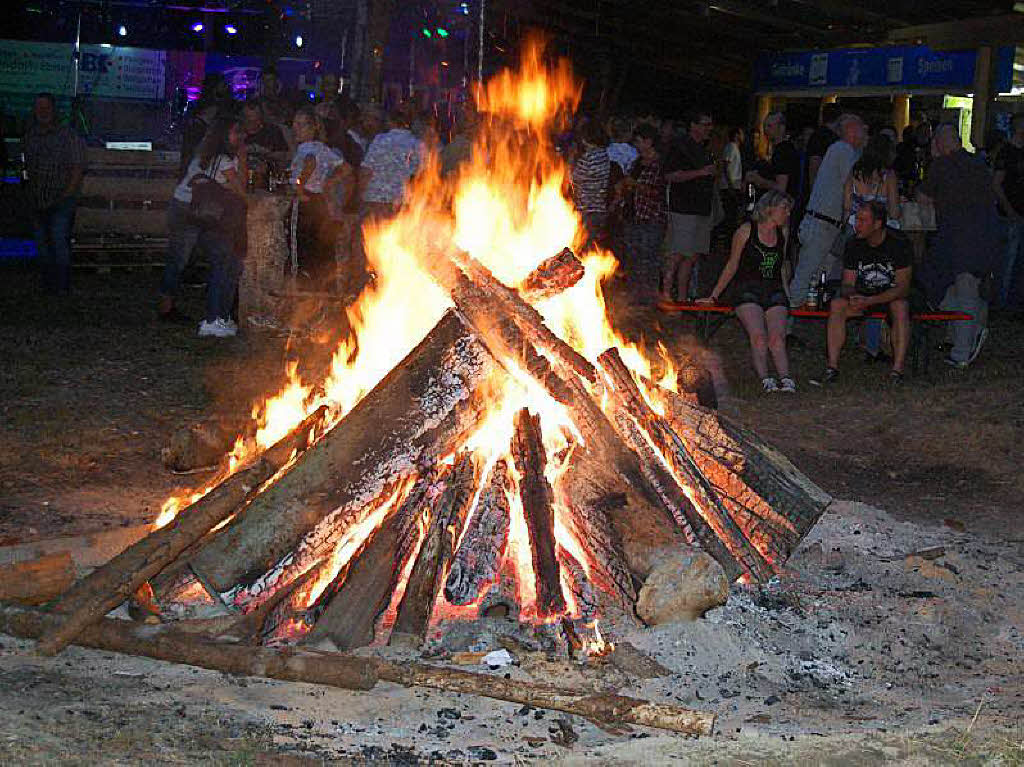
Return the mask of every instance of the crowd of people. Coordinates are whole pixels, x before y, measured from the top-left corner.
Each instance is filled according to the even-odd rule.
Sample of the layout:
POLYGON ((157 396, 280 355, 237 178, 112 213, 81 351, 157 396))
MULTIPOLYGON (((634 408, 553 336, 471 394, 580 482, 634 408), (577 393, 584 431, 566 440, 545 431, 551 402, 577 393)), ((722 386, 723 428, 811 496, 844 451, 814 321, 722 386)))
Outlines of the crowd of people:
POLYGON ((1024 281, 1020 267, 1024 173, 1024 114, 1014 118, 1011 138, 983 155, 965 150, 956 125, 923 120, 905 129, 900 143, 892 126, 869 127, 859 115, 825 104, 820 125, 792 135, 783 112, 772 112, 749 133, 738 127, 716 132, 710 112, 696 108, 684 120, 678 134, 672 122, 638 119, 631 135, 639 158, 616 174, 609 136, 596 121, 582 122, 573 168, 575 197, 589 240, 604 241, 615 251, 632 280, 635 300, 670 308, 676 302, 732 305, 749 338, 754 368, 765 392, 796 392, 787 356, 787 341, 797 340, 790 310, 827 310, 827 366, 810 384, 827 385, 836 382, 848 319, 863 318, 863 349, 870 359, 891 362, 890 381, 903 381, 912 311, 930 308, 968 314, 972 319, 950 322, 947 364, 962 370, 976 360, 986 339, 989 298, 1014 311, 1024 310, 1024 281), (731 237, 728 260, 709 294, 701 296, 692 274, 710 252, 716 231, 731 237), (906 204, 934 209, 938 230, 931 234, 900 231, 906 204), (891 355, 881 350, 884 322, 891 328, 891 355), (762 157, 752 148, 760 136, 767 147, 762 157), (626 216, 620 235, 615 231, 619 214, 626 216))
MULTIPOLYGON (((566 134, 552 137, 570 167, 568 190, 584 225, 583 249, 597 243, 615 253, 627 278, 631 301, 653 307, 679 302, 732 305, 749 338, 754 369, 766 392, 795 392, 798 387, 787 358, 787 344, 797 339, 790 309, 827 307, 827 367, 812 383, 826 385, 837 379, 848 319, 883 313, 891 330, 891 356, 882 352, 883 319, 867 318, 862 327, 863 348, 872 358, 890 360, 892 382, 902 381, 913 309, 926 305, 970 314, 972 320, 950 323, 949 365, 962 369, 975 361, 986 339, 988 300, 1019 312, 1024 306, 1020 251, 1024 244, 1024 115, 1015 116, 1011 136, 991 141, 986 154, 965 151, 955 125, 918 120, 898 137, 892 126, 869 127, 859 115, 826 103, 818 125, 791 132, 784 112, 771 112, 754 128, 716 128, 710 110, 695 108, 681 122, 646 116, 630 120, 580 114, 566 134), (934 206, 938 231, 908 237, 899 230, 906 202, 934 206), (714 280, 693 278, 715 242, 731 243, 722 273, 714 280), (714 285, 701 296, 698 284, 714 285)), ((200 99, 191 106, 183 135, 181 174, 168 209, 169 242, 157 313, 166 322, 192 322, 175 305, 185 267, 201 251, 210 263, 206 311, 198 329, 201 336, 227 337, 237 333, 236 295, 246 249, 245 216, 223 214, 244 209, 246 188, 278 179, 292 189, 298 206, 293 273, 318 288, 357 294, 366 278, 359 245, 361 223, 396 212, 406 185, 423 163, 428 139, 439 146, 442 169, 448 173, 469 156, 476 119, 469 109, 443 123, 404 104, 387 112, 374 105, 358 106, 339 91, 337 79, 327 75, 312 98, 289 97, 272 68, 263 72, 258 97, 238 103, 221 77, 208 76, 200 99), (339 269, 338 252, 350 261, 339 269)), ((35 118, 24 142, 40 258, 49 290, 67 291, 71 249, 66 245, 85 162, 81 140, 56 120, 53 98, 43 94, 36 100, 35 118)))

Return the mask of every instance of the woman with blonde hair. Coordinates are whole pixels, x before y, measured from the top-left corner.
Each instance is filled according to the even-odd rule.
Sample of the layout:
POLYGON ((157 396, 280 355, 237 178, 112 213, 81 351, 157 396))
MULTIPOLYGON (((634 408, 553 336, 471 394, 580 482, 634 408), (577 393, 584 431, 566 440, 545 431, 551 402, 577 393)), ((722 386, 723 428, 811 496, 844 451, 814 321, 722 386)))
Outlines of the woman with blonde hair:
POLYGON ((292 126, 297 146, 290 167, 289 177, 299 202, 296 232, 296 245, 299 274, 318 285, 330 279, 334 265, 334 227, 329 214, 325 189, 331 176, 343 161, 342 155, 325 144, 326 137, 324 123, 311 107, 302 107, 295 113, 292 126))
POLYGON ((727 289, 736 314, 750 338, 753 365, 761 381, 764 392, 796 393, 795 380, 791 377, 786 347, 786 330, 789 302, 781 272, 786 250, 789 217, 793 206, 793 199, 785 193, 770 189, 756 203, 750 222, 742 223, 733 236, 730 256, 711 294, 697 301, 702 304, 715 304, 727 289), (769 352, 779 379, 769 375, 768 360, 769 352))

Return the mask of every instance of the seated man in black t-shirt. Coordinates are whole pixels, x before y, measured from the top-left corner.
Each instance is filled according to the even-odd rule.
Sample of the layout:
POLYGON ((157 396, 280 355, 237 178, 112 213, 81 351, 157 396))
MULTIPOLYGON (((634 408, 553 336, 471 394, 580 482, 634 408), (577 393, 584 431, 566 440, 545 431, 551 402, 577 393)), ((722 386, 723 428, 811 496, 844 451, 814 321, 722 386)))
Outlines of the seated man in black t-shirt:
POLYGON ((856 236, 847 246, 844 257, 841 295, 831 300, 827 334, 828 366, 820 379, 811 382, 820 385, 834 382, 838 376, 838 360, 845 341, 847 320, 868 313, 887 310, 892 328, 893 364, 890 380, 894 383, 901 383, 910 334, 910 314, 908 298, 912 275, 912 255, 909 243, 899 235, 886 228, 887 210, 883 203, 872 201, 863 204, 856 214, 855 225, 856 236))

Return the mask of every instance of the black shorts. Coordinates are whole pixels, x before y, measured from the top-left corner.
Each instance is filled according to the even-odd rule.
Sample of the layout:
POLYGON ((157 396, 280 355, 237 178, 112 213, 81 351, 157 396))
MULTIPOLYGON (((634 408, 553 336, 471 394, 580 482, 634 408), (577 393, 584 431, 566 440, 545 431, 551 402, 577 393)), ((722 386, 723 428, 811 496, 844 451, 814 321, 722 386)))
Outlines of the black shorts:
POLYGON ((775 307, 789 307, 789 301, 781 283, 745 283, 737 286, 734 292, 733 305, 738 307, 744 304, 755 304, 766 310, 775 307))

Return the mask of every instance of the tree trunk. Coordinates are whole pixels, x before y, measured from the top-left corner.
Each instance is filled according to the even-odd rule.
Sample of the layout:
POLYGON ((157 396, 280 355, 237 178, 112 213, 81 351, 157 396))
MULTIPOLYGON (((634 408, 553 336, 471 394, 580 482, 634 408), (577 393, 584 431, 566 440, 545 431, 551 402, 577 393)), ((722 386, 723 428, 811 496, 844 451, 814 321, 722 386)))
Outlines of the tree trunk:
POLYGON ((476 422, 479 403, 472 394, 494 369, 493 359, 454 312, 449 312, 419 345, 288 471, 254 500, 246 514, 217 532, 189 561, 195 573, 218 591, 225 592, 254 574, 266 572, 297 546, 301 538, 332 512, 345 506, 357 510, 381 494, 387 484, 415 472, 417 464, 428 465, 457 442, 459 437, 476 422))

